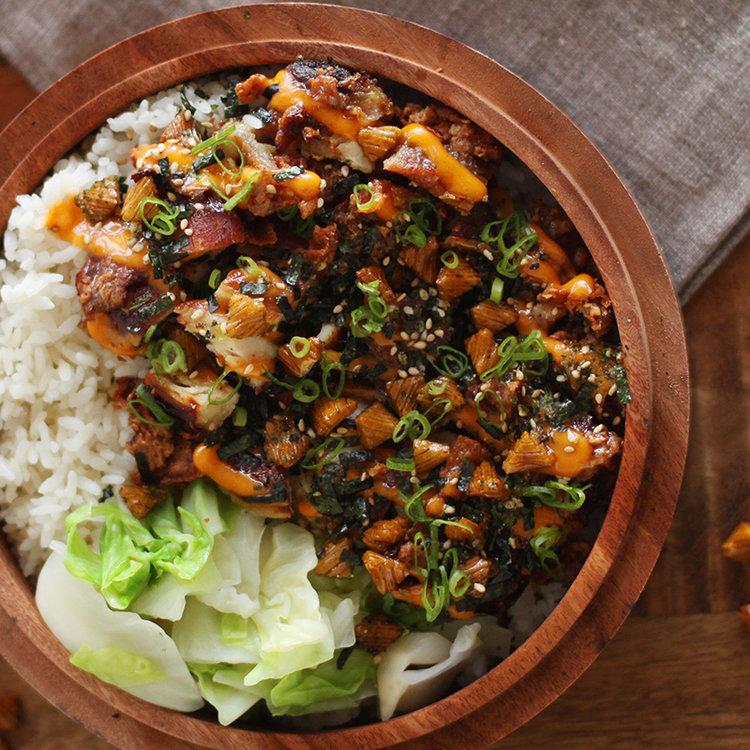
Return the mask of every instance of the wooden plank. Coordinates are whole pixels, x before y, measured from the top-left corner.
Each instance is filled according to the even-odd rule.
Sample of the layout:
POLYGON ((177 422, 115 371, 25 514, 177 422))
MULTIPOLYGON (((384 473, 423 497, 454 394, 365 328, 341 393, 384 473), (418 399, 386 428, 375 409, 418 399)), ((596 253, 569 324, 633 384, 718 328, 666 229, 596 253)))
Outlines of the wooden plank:
POLYGON ((668 615, 729 611, 750 600, 750 567, 722 558, 719 546, 739 521, 750 520, 750 349, 750 318, 747 313, 747 301, 750 297, 750 239, 749 235, 689 302, 684 311, 691 371, 692 422, 686 471, 674 521, 659 562, 636 609, 637 614, 668 615))
POLYGON ((553 747, 557 750, 632 750, 636 748, 662 748, 673 750, 741 748, 750 747, 750 636, 742 626, 736 613, 729 613, 647 618, 631 617, 587 673, 556 702, 509 737, 493 746, 494 750, 526 750, 530 748, 553 747))

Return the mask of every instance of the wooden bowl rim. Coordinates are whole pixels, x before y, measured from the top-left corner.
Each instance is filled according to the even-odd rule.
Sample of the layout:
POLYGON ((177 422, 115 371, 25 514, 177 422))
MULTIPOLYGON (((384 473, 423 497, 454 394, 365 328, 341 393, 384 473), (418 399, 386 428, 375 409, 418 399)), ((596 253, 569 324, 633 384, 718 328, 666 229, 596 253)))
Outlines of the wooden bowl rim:
POLYGON ((612 296, 625 349, 633 399, 628 414, 621 470, 607 517, 589 559, 561 603, 533 636, 505 661, 471 685, 426 708, 389 721, 360 727, 301 734, 221 727, 203 720, 152 706, 73 668, 35 609, 31 592, 4 540, 0 539, 0 618, 6 625, 0 653, 48 700, 114 744, 126 748, 159 741, 167 747, 243 747, 252 742, 259 747, 325 747, 346 741, 361 749, 406 744, 417 749, 450 739, 453 748, 497 741, 546 706, 581 674, 616 631, 642 590, 664 542, 675 505, 687 449, 688 399, 687 360, 680 311, 656 242, 630 194, 599 151, 555 105, 498 63, 437 32, 374 12, 320 4, 288 3, 242 6, 188 16, 142 32, 85 61, 34 100, 3 132, 6 149, 0 153, 0 228, 4 228, 16 194, 33 191, 52 165, 96 127, 137 99, 199 75, 250 65, 291 61, 295 56, 328 57, 414 87, 464 112, 510 147, 541 179, 571 217, 592 252, 612 296))

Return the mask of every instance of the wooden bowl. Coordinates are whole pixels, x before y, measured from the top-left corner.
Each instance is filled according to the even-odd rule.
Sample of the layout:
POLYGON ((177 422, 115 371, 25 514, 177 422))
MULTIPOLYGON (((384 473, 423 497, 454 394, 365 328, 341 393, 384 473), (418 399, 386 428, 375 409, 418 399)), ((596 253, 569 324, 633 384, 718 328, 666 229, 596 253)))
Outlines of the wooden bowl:
POLYGON ((583 672, 614 634, 638 598, 662 546, 674 509, 686 455, 688 415, 688 369, 680 312, 657 245, 631 195, 595 146, 549 101, 500 65, 459 43, 425 28, 378 14, 346 8, 303 4, 252 5, 199 14, 147 30, 105 51, 79 66, 34 100, 4 131, 0 153, 0 229, 4 228, 16 195, 32 191, 53 164, 92 130, 137 99, 196 76, 242 66, 289 62, 298 55, 314 59, 331 58, 346 66, 365 69, 427 93, 470 117, 517 154, 542 180, 574 222, 597 263, 612 298, 624 346, 633 401, 628 410, 621 467, 610 508, 592 552, 566 596, 537 632, 504 662, 471 685, 424 709, 379 724, 306 734, 230 728, 149 705, 69 665, 67 654, 47 629, 34 606, 31 589, 6 545, 0 542, 0 650, 13 667, 50 702, 118 747, 285 748, 374 747, 481 747, 505 736, 556 698, 583 672))

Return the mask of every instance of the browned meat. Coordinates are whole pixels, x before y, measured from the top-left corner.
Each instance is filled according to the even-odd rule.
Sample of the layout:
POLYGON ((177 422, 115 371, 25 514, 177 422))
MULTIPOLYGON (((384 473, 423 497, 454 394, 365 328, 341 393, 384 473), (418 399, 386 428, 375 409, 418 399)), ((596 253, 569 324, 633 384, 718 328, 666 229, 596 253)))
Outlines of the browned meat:
POLYGON ((144 518, 155 506, 170 496, 168 493, 153 487, 145 487, 134 485, 123 485, 120 489, 120 496, 134 517, 138 519, 144 518))
POLYGON ((363 543, 370 548, 379 552, 385 552, 397 545, 404 537, 409 524, 408 519, 401 517, 396 517, 392 519, 377 521, 364 531, 362 538, 363 543))
POLYGON ((486 170, 481 167, 481 162, 496 163, 501 157, 501 148, 499 143, 485 131, 449 107, 433 104, 423 107, 417 104, 409 104, 398 113, 404 122, 414 122, 427 126, 436 133, 449 151, 474 172, 486 170))
POLYGON ((405 628, 380 611, 366 616, 355 628, 356 639, 359 644, 373 654, 381 653, 404 632, 405 628))
POLYGON ((353 572, 352 565, 341 560, 341 556, 344 551, 351 552, 353 545, 352 540, 347 537, 343 537, 335 541, 327 542, 321 551, 318 556, 319 560, 314 570, 318 575, 335 578, 347 578, 351 577, 353 572))
POLYGON ((362 557, 363 562, 367 570, 370 574, 376 587, 381 594, 391 592, 408 576, 408 570, 405 564, 397 560, 385 556, 371 550, 367 550, 362 557))
POLYGON ((555 463, 554 456, 539 439, 528 432, 524 432, 514 445, 504 462, 502 468, 507 473, 530 472, 536 472, 549 467, 555 463))
MULTIPOLYGON (((151 305, 164 297, 164 293, 150 285, 146 272, 117 263, 106 257, 90 256, 76 276, 76 286, 84 314, 89 321, 99 313, 106 313, 116 331, 138 341, 152 324, 164 318, 171 310, 171 302, 167 308, 152 314, 151 305)), ((98 339, 101 344, 108 345, 105 341, 98 339)))
POLYGON ((462 472, 464 460, 474 465, 490 458, 490 454, 481 443, 460 434, 452 447, 444 466, 440 469, 440 477, 447 481, 441 493, 447 497, 459 497, 462 493, 456 488, 462 472))
POLYGON ((338 229, 336 224, 332 223, 324 227, 316 226, 315 228, 308 248, 303 251, 303 255, 306 261, 313 266, 314 269, 321 270, 326 265, 331 263, 335 256, 338 239, 338 229))
POLYGON ((136 269, 116 263, 110 259, 90 256, 76 276, 76 285, 80 301, 85 314, 89 316, 96 311, 111 312, 124 306, 128 297, 130 290, 135 285, 144 283, 146 275, 136 269))
POLYGON ((204 201, 205 208, 194 212, 188 219, 187 227, 191 232, 188 238, 188 242, 182 250, 187 253, 190 260, 209 253, 213 253, 234 244, 238 244, 246 241, 248 234, 245 224, 239 213, 224 211, 222 203, 214 199, 204 201))
POLYGON ((239 399, 232 386, 225 380, 213 386, 220 374, 209 368, 203 368, 187 373, 156 373, 151 369, 143 381, 151 387, 152 394, 161 402, 168 406, 170 413, 178 415, 190 429, 209 431, 217 429, 231 414, 239 399))

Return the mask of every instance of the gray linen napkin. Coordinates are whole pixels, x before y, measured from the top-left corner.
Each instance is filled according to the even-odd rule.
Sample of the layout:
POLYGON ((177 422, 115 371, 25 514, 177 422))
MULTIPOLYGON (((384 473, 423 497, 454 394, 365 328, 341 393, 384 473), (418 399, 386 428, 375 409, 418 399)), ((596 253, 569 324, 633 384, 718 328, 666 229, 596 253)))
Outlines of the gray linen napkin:
MULTIPOLYGON (((484 52, 528 81, 567 112, 610 160, 636 196, 660 242, 676 288, 685 300, 750 229, 750 2, 746 0, 502 0, 339 0, 339 4, 377 10, 424 24, 484 52)), ((144 28, 200 10, 240 4, 215 0, 109 0, 79 0, 75 4, 53 0, 2 0, 0 52, 40 90, 90 55, 144 28)))

